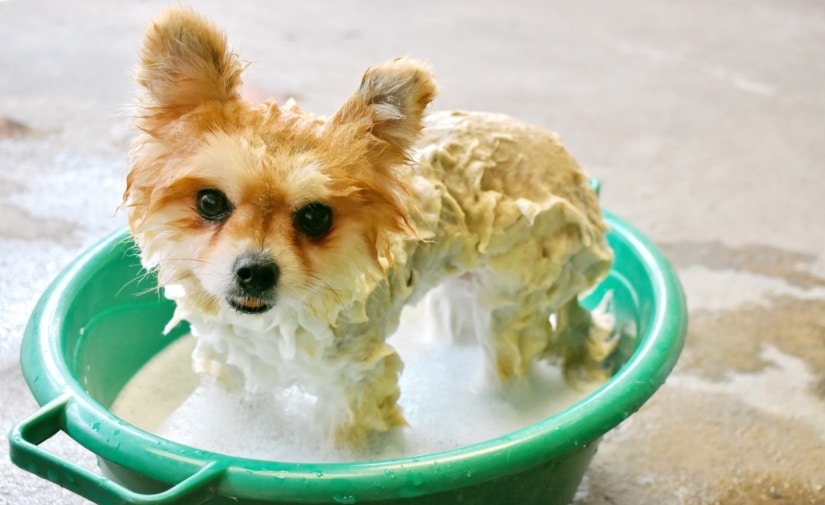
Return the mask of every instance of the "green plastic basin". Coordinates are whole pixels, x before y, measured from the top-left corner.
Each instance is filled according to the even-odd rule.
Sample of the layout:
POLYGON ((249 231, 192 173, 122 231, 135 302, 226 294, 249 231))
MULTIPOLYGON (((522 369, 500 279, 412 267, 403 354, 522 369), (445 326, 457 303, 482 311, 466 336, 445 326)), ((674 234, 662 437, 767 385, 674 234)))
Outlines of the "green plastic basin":
POLYGON ((592 306, 612 289, 618 326, 635 328, 635 337, 625 336, 613 358, 614 374, 602 387, 572 406, 540 422, 504 436, 462 448, 421 456, 386 461, 318 464, 252 460, 212 453, 167 441, 126 423, 108 410, 121 389, 144 364, 187 329, 166 337, 161 333, 174 308, 154 290, 154 278, 141 270, 133 245, 125 230, 111 235, 76 259, 48 288, 32 314, 22 342, 21 365, 26 380, 41 409, 13 428, 9 436, 11 460, 21 467, 100 504, 343 504, 359 503, 448 504, 569 504, 602 436, 634 412, 658 389, 674 366, 683 345, 687 321, 683 294, 674 271, 659 250, 636 230, 610 212, 604 212, 611 229, 608 240, 615 252, 615 264, 609 275, 585 301, 592 306), (45 449, 41 444, 61 430, 98 457, 103 474, 92 472, 45 449))

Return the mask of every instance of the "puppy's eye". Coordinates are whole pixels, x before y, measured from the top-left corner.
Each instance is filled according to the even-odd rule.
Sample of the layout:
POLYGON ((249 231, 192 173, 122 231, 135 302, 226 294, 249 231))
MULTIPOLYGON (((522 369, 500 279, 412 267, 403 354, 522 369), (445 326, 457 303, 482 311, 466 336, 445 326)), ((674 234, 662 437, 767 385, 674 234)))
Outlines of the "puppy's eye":
POLYGON ((218 190, 214 189, 205 189, 198 192, 196 199, 196 207, 198 212, 205 220, 214 222, 225 220, 231 213, 233 209, 231 204, 225 194, 218 190))
POLYGON ((332 225, 333 217, 331 208, 324 204, 315 202, 307 205, 299 209, 294 215, 294 226, 298 230, 311 238, 320 238, 328 233, 332 225))

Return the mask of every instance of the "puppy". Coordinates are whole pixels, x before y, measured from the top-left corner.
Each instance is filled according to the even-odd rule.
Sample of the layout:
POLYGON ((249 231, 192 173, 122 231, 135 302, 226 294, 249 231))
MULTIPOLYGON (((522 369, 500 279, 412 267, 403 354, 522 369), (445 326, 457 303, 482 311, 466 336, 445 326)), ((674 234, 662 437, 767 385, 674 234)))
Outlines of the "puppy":
POLYGON ((192 364, 199 373, 216 377, 230 388, 279 390, 296 384, 317 398, 318 417, 337 444, 359 444, 370 434, 406 424, 398 405, 401 359, 386 340, 397 327, 401 310, 439 283, 463 283, 473 303, 458 309, 470 314, 491 375, 504 384, 524 377, 533 361, 544 358, 559 360, 569 381, 600 374, 600 362, 609 352, 608 331, 579 305, 577 295, 602 279, 613 260, 597 200, 584 175, 553 134, 500 114, 460 112, 424 113, 437 91, 431 71, 421 62, 400 58, 367 70, 354 94, 328 119, 305 113, 294 102, 250 104, 239 96, 243 63, 228 49, 224 33, 190 10, 175 8, 162 12, 147 28, 137 78, 143 90, 135 122, 141 133, 132 155, 124 198, 130 228, 146 268, 157 272, 159 284, 177 305, 173 324, 186 319, 198 341, 192 364))

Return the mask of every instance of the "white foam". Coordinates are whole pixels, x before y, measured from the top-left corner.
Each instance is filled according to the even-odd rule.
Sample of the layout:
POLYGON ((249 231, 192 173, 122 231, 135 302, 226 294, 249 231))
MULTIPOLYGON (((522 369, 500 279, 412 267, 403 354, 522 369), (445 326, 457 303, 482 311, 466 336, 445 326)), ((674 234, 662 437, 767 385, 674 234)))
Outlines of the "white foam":
POLYGON ((503 391, 484 382, 482 350, 468 336, 457 334, 471 330, 429 309, 438 305, 426 299, 421 303, 404 311, 398 332, 389 339, 406 364, 399 383, 402 393, 400 403, 410 426, 372 437, 368 447, 357 452, 335 448, 312 427, 315 398, 294 387, 281 391, 247 394, 231 393, 212 381, 204 380, 199 384, 189 365, 193 337, 185 337, 157 356, 135 376, 121 393, 112 410, 127 421, 160 436, 197 448, 241 457, 296 462, 323 462, 384 459, 425 454, 463 446, 509 433, 545 418, 573 404, 597 386, 592 385, 584 391, 574 390, 565 383, 556 367, 542 363, 536 364, 527 382, 503 391), (170 405, 169 398, 185 399, 180 405, 170 405), (451 338, 444 338, 445 327, 452 331, 451 338))

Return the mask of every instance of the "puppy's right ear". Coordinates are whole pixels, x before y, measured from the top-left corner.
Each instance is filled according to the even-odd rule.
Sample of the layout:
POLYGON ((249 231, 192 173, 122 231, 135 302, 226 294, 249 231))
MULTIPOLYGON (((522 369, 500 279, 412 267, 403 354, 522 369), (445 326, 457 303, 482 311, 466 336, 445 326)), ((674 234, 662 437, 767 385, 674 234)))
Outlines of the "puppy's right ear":
POLYGON ((224 102, 237 96, 237 90, 241 83, 241 74, 243 67, 235 54, 228 51, 225 34, 189 8, 168 8, 160 13, 147 28, 136 80, 147 91, 140 105, 138 127, 151 131, 164 123, 177 118, 204 103, 211 101, 224 102))

